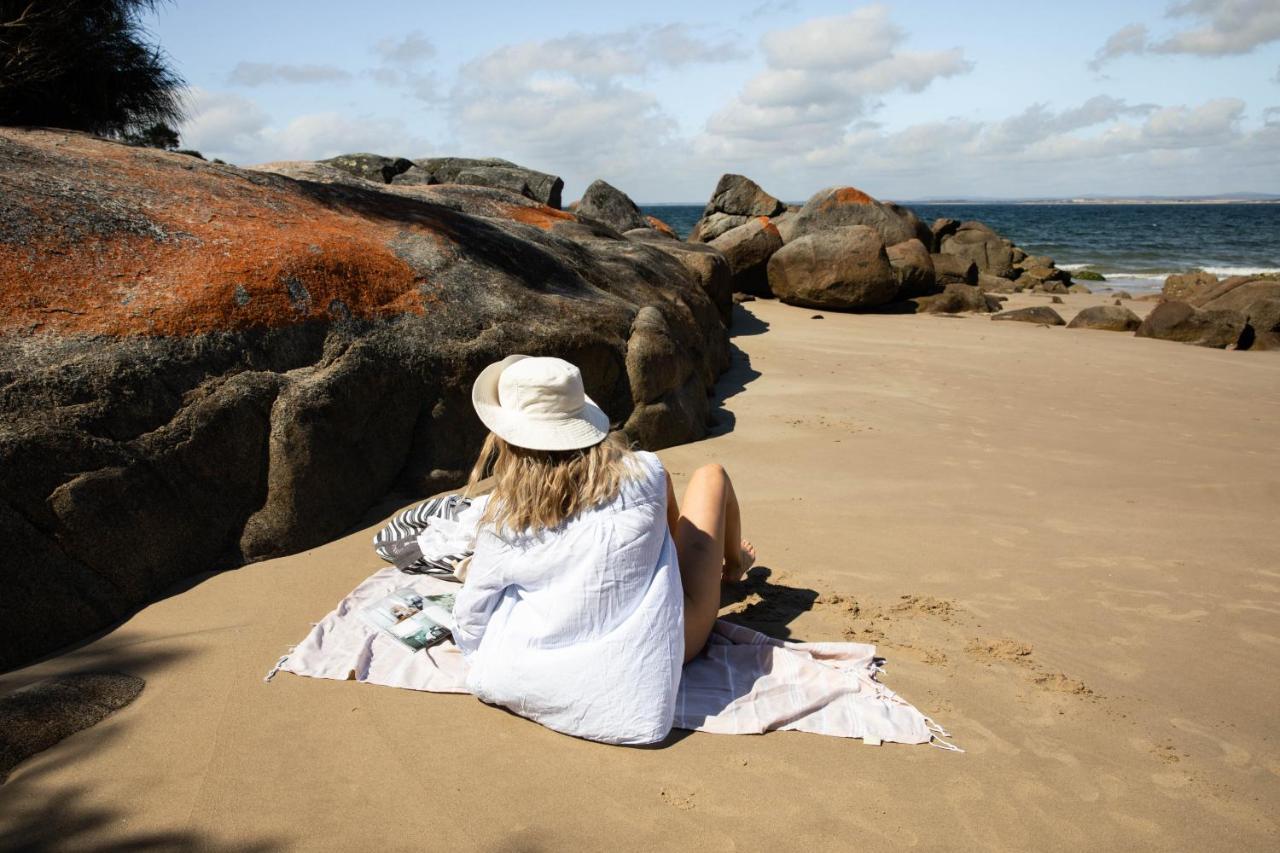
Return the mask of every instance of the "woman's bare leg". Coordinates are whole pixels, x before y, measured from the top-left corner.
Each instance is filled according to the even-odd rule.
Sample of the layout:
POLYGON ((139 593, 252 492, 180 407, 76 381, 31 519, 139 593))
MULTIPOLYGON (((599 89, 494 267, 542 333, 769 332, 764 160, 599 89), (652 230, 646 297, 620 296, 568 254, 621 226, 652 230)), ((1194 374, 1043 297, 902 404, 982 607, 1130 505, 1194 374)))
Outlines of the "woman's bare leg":
MULTIPOLYGON (((731 483, 723 467, 717 464, 708 464, 694 471, 688 484, 673 533, 677 550, 685 599, 685 662, 702 652, 718 614, 722 580, 738 580, 744 570, 744 545, 742 540, 739 505, 731 483)), ((754 558, 754 551, 747 551, 747 558, 754 558)))

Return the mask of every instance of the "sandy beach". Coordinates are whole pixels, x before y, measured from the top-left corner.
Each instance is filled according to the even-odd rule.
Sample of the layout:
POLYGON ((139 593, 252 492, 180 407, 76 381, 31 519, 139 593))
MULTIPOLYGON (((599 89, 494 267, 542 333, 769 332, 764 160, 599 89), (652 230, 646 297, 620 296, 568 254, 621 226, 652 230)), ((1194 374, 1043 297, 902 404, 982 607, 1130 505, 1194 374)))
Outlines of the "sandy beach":
MULTIPOLYGON (((264 674, 340 598, 381 564, 368 543, 374 528, 400 505, 390 501, 368 516, 366 526, 320 548, 198 580, 80 648, 0 678, 0 693, 55 673, 108 669, 144 676, 148 686, 131 706, 20 765, 0 791, 0 846, 106 850, 130 844, 194 850, 772 850, 987 849, 1270 850, 1280 841, 1280 751, 1274 729, 1280 692, 1280 547, 1272 530, 1280 512, 1280 357, 1200 348, 1122 334, 993 322, 988 317, 840 315, 756 301, 736 309, 734 365, 719 383, 721 428, 711 438, 660 453, 678 484, 702 461, 720 461, 733 475, 761 565, 724 611, 777 637, 874 642, 888 659, 886 683, 947 728, 966 753, 783 733, 747 738, 681 733, 660 749, 621 749, 571 739, 469 698, 264 674)), ((1063 316, 1109 297, 1066 295, 1063 316)), ((1048 303, 1047 295, 1015 294, 1006 307, 1048 303)))

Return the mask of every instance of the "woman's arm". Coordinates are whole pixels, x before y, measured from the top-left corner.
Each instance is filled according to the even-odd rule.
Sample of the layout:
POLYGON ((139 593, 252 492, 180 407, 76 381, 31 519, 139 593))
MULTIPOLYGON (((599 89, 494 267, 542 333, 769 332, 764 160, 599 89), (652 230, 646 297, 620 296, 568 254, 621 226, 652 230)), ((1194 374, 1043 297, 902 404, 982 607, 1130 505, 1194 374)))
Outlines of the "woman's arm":
POLYGON ((454 642, 465 655, 469 655, 478 648, 490 618, 505 592, 506 584, 502 582, 501 573, 494 570, 492 566, 482 559, 479 565, 474 556, 467 572, 466 580, 456 596, 453 613, 455 623, 453 633, 454 642))

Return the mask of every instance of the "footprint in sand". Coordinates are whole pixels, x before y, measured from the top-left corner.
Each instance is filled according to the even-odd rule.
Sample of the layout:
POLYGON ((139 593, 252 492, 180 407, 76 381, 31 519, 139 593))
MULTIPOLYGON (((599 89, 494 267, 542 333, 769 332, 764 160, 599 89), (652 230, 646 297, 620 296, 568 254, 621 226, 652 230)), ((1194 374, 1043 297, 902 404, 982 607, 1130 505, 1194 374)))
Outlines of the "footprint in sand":
POLYGON ((1006 638, 987 640, 975 638, 965 649, 969 653, 980 660, 987 661, 1000 661, 1011 662, 1023 665, 1031 665, 1033 649, 1030 645, 1006 638))
POLYGON ((688 811, 693 810, 696 806, 694 801, 695 793, 682 791, 671 788, 662 788, 659 792, 660 799, 666 804, 682 811, 688 811))
POLYGON ((988 665, 999 662, 1012 663, 1029 671, 1032 683, 1047 691, 1080 697, 1094 697, 1094 692, 1081 681, 1059 672, 1052 672, 1041 667, 1033 660, 1033 646, 1008 638, 976 638, 966 646, 966 650, 971 656, 988 665))
POLYGON ((1081 681, 1069 677, 1061 673, 1043 673, 1034 677, 1033 682, 1043 688, 1055 692, 1078 696, 1092 696, 1094 692, 1081 681))

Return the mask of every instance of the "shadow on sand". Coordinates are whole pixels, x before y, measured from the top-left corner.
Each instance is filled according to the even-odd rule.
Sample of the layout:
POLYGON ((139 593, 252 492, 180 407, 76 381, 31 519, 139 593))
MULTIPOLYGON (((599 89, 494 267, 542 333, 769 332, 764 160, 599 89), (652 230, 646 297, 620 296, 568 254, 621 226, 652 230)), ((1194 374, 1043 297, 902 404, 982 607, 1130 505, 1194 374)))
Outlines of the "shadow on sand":
POLYGON ((743 609, 723 617, 727 620, 779 639, 795 640, 789 624, 800 615, 812 609, 819 595, 815 589, 788 586, 769 582, 773 570, 763 566, 754 566, 742 581, 723 586, 720 607, 747 602, 743 609))
MULTIPOLYGON (((35 755, 16 766, 7 782, 0 784, 0 851, 37 851, 70 850, 92 853, 99 851, 244 851, 258 853, 284 849, 284 843, 272 840, 224 842, 203 833, 178 829, 122 834, 121 827, 131 820, 131 793, 118 789, 118 781, 108 778, 87 782, 68 782, 67 769, 128 737, 131 722, 112 715, 96 726, 74 733, 56 746, 57 756, 35 755), (97 789, 116 788, 104 796, 97 789)), ((180 649, 146 650, 125 642, 113 648, 81 652, 67 672, 121 672, 146 678, 159 667, 171 665, 188 654, 180 649)), ((7 728, 0 740, 12 741, 6 746, 21 750, 22 744, 16 741, 25 733, 7 728)), ((116 714, 129 714, 128 706, 116 714)), ((9 684, 0 689, 8 693, 9 684)))
POLYGON ((729 367, 719 378, 714 389, 712 416, 713 424, 707 436, 722 435, 732 431, 736 423, 736 415, 725 406, 726 401, 744 390, 748 384, 763 375, 751 366, 749 355, 732 342, 732 338, 761 334, 769 329, 769 325, 744 309, 741 305, 735 305, 731 333, 729 367))

